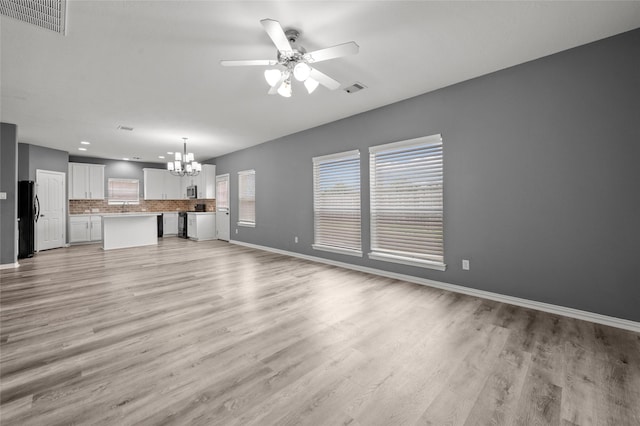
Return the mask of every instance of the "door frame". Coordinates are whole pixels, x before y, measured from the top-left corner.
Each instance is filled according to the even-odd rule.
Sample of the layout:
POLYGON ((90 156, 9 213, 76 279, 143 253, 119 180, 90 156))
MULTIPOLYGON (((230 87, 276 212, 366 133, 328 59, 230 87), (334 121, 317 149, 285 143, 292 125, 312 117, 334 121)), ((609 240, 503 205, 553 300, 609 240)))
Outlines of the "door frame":
POLYGON ((219 178, 226 178, 227 182, 227 209, 226 219, 228 222, 228 240, 221 240, 224 241, 231 241, 230 214, 230 180, 230 173, 223 173, 225 174, 215 175, 215 185, 216 207, 216 238, 219 239, 218 234, 218 226, 220 219, 218 216, 218 195, 217 190, 218 186, 217 183, 219 178))
MULTIPOLYGON (((68 246, 67 237, 67 224, 68 220, 67 213, 67 178, 66 180, 67 174, 63 172, 41 169, 36 169, 36 177, 35 182, 36 190, 35 192, 37 197, 39 188, 38 179, 38 175, 43 172, 54 174, 61 176, 64 190, 62 192, 62 223, 63 223, 62 230, 63 233, 62 238, 62 247, 68 246)), ((38 229, 37 224, 34 227, 35 244, 34 245, 35 253, 40 251, 39 243, 38 229)))

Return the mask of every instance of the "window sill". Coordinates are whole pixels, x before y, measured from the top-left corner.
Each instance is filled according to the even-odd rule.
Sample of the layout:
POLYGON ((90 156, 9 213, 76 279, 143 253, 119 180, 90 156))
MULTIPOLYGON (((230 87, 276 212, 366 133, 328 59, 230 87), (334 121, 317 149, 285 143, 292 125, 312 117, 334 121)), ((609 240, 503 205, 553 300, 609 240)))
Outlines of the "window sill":
POLYGON ((238 222, 237 224, 238 226, 247 227, 255 228, 255 223, 242 222, 238 222))
POLYGON ((362 251, 329 246, 314 244, 313 243, 312 248, 316 250, 325 251, 334 253, 360 257, 364 256, 363 255, 362 251))
POLYGON ((368 254, 369 259, 391 262, 405 265, 431 269, 442 271, 446 271, 446 264, 431 261, 415 259, 406 257, 387 254, 381 253, 377 253, 373 252, 368 254))

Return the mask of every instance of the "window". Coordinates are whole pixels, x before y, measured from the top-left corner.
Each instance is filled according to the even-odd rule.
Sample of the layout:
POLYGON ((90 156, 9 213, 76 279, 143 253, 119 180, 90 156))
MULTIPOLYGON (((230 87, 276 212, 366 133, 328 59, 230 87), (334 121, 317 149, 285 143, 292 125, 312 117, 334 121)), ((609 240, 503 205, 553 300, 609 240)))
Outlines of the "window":
POLYGON ((108 181, 108 204, 139 204, 139 179, 131 179, 109 178, 108 181))
POLYGON ((255 170, 238 171, 239 187, 239 220, 238 225, 243 226, 255 227, 255 170))
POLYGON ((314 206, 314 249, 323 250, 352 255, 362 256, 361 245, 360 160, 359 150, 352 151, 313 158, 314 206))
POLYGON ((371 252, 369 258, 441 270, 445 270, 443 251, 443 159, 441 134, 377 146, 370 148, 371 252))
POLYGON ((229 174, 216 177, 216 209, 229 209, 229 195, 228 191, 229 181, 229 174))

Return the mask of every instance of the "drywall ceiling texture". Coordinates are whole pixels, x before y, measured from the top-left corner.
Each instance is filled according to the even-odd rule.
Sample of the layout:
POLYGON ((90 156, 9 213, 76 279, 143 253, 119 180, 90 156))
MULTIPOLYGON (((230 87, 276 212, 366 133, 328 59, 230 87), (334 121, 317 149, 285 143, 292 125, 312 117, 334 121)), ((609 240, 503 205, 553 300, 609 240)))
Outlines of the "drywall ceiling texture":
POLYGON ((360 113, 430 91, 632 29, 640 26, 640 2, 592 1, 587 2, 521 1, 486 2, 468 1, 339 1, 335 2, 315 1, 71 1, 67 3, 67 31, 65 36, 2 15, 0 29, 1 120, 19 125, 21 142, 79 154, 80 140, 92 142, 83 155, 114 159, 139 157, 141 162, 160 162, 159 156, 182 148, 182 137, 189 137, 189 146, 200 161, 360 113), (358 80, 369 87, 355 94, 319 88, 309 96, 300 82, 294 82, 293 97, 268 96, 262 67, 227 68, 219 65, 220 59, 276 59, 276 49, 258 21, 268 17, 301 31, 300 43, 310 51, 354 40, 361 46, 359 54, 317 64, 317 68, 347 86, 358 80), (132 132, 117 130, 118 124, 135 128, 132 132))
POLYGON ((640 30, 635 30, 345 119, 218 158, 217 173, 231 173, 232 239, 246 242, 396 272, 640 322, 640 263, 637 258, 640 245, 640 168, 636 166, 640 153, 640 132, 637 122, 640 110, 640 30), (445 273, 436 271, 313 250, 312 157, 359 148, 361 155, 363 252, 369 250, 368 146, 439 133, 443 134, 444 152, 445 273), (233 232, 237 218, 237 171, 256 169, 256 227, 233 232), (460 260, 469 258, 472 269, 463 272, 460 260))

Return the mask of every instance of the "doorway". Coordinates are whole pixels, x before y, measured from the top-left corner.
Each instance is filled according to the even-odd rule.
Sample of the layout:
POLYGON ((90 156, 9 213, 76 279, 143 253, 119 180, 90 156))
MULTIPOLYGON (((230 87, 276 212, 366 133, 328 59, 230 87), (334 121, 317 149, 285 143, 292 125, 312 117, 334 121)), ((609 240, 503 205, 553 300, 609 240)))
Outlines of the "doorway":
POLYGON ((216 184, 216 235, 219 240, 230 241, 230 219, 229 196, 229 174, 224 174, 222 175, 218 175, 215 180, 216 184))
POLYGON ((36 227, 35 250, 39 251, 62 247, 66 244, 66 224, 65 181, 66 177, 65 173, 43 170, 36 170, 36 192, 40 205, 39 214, 36 220, 36 227))

